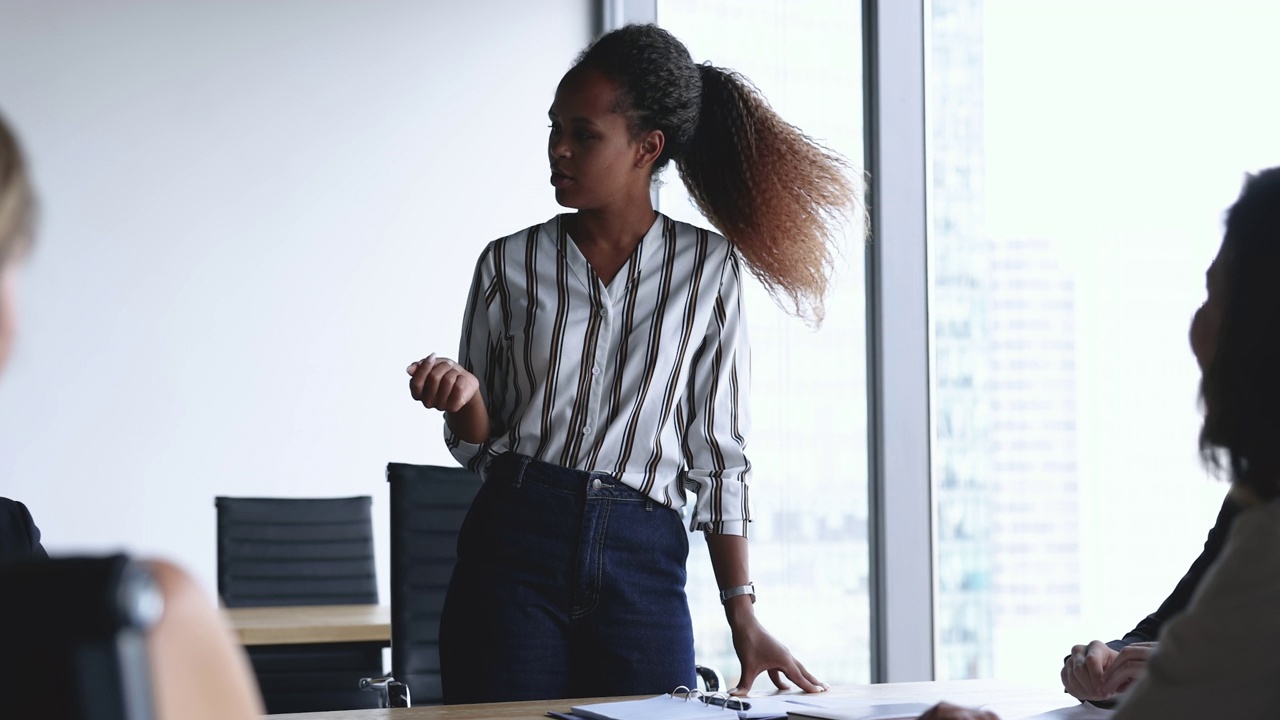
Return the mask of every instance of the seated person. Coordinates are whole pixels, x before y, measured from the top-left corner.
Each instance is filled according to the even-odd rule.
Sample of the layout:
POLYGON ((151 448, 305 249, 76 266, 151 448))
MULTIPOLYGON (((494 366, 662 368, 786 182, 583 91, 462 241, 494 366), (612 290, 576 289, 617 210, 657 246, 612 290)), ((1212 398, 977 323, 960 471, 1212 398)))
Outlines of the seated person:
POLYGON ((24 503, 0 497, 0 562, 18 560, 47 558, 47 554, 40 543, 40 533, 24 503))
MULTIPOLYGON (((262 716, 263 708, 244 652, 237 646, 218 611, 186 573, 172 565, 158 561, 151 566, 165 602, 164 612, 148 638, 157 719, 164 720, 248 720, 262 716)), ((0 118, 0 371, 11 347, 16 322, 13 313, 17 266, 33 242, 32 223, 34 200, 21 153, 14 137, 0 118)), ((6 500, 0 503, 0 553, 18 559, 46 557, 30 514, 22 504, 6 500)))
POLYGON ((152 666, 155 707, 157 720, 247 720, 260 718, 265 712, 248 659, 221 615, 195 581, 178 567, 164 562, 151 562, 151 569, 165 601, 164 613, 149 637, 148 645, 152 666))
MULTIPOLYGON (((1114 720, 1188 720, 1215 717, 1270 719, 1280 717, 1280 694, 1273 689, 1280 674, 1280 612, 1280 474, 1280 286, 1280 168, 1272 168, 1250 178, 1228 214, 1223 245, 1207 273, 1207 298, 1192 320, 1190 335, 1192 348, 1202 372, 1201 391, 1205 416, 1199 444, 1207 463, 1227 473, 1232 483, 1228 501, 1237 508, 1215 560, 1210 559, 1180 615, 1160 619, 1159 646, 1150 648, 1145 671, 1122 697, 1114 720)), ((993 714, 941 704, 921 717, 930 720, 989 720, 993 714)), ((1126 663, 1117 659, 1102 672, 1098 693, 1125 688, 1126 663)))
POLYGON ((1147 661, 1157 646, 1156 640, 1164 623, 1184 610, 1205 574, 1218 557, 1233 522, 1240 509, 1228 494, 1207 539, 1202 552, 1169 596, 1154 613, 1150 614, 1121 639, 1105 643, 1095 640, 1087 644, 1074 646, 1064 661, 1061 678, 1065 690, 1076 698, 1104 707, 1114 706, 1116 696, 1122 693, 1145 673, 1147 661))
MULTIPOLYGON (((0 121, 0 370, 2 370, 8 355, 15 324, 12 296, 16 282, 17 263, 32 241, 31 227, 34 201, 21 156, 13 138, 0 121)), ((27 509, 22 503, 0 497, 0 561, 48 557, 40 544, 40 535, 27 509)))

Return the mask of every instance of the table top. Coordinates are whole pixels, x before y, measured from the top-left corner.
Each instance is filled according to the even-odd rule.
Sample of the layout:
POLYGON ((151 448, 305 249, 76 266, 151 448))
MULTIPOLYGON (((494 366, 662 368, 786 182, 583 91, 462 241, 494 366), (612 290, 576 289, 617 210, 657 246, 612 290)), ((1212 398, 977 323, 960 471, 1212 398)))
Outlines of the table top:
MULTIPOLYGON (((1002 720, 1020 720, 1051 711, 1081 706, 1071 696, 1064 694, 1060 686, 1035 687, 995 680, 965 680, 929 682, 838 686, 818 697, 853 698, 890 703, 914 702, 931 704, 943 700, 996 712, 1002 720)), ((546 711, 567 711, 574 705, 632 699, 628 698, 598 698, 586 700, 548 700, 528 702, 419 707, 404 709, 360 710, 270 716, 271 720, 437 720, 546 720, 546 711)), ((1080 717, 1089 717, 1101 712, 1085 707, 1080 717)), ((753 692, 752 696, 773 694, 766 692, 753 692)), ((762 676, 761 680, 768 686, 768 679, 762 676)), ((1058 717, 1075 717, 1075 714, 1062 715, 1058 717)))
POLYGON ((253 607, 222 609, 242 645, 263 645, 362 642, 390 642, 390 607, 381 605, 333 605, 327 606, 253 607))

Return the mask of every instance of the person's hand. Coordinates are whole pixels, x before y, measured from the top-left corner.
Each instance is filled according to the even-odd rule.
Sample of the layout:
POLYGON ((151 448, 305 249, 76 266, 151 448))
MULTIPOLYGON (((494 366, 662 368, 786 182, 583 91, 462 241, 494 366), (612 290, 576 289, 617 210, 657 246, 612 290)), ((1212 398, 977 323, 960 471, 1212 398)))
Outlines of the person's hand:
POLYGON ((1097 700, 1107 700, 1112 693, 1103 692, 1104 673, 1118 654, 1104 643, 1096 640, 1086 645, 1075 645, 1070 655, 1065 658, 1061 678, 1065 691, 1082 701, 1097 700))
POLYGON ((1108 696, 1125 692, 1130 686, 1145 674, 1149 659, 1159 645, 1155 642, 1142 642, 1131 644, 1121 650, 1113 659, 1102 675, 1101 692, 1108 696))
POLYGON ((410 389, 413 398, 423 404, 427 408, 456 413, 468 404, 478 394, 479 384, 477 378, 457 363, 447 358, 438 357, 433 353, 427 357, 408 366, 407 371, 410 376, 410 389))
POLYGON ((942 702, 920 716, 918 720, 999 720, 998 716, 991 712, 979 709, 966 708, 948 703, 942 702))
POLYGON ((752 616, 750 621, 743 623, 741 627, 733 626, 733 644, 741 665, 739 684, 731 691, 731 695, 742 696, 748 693, 759 674, 767 671, 774 685, 781 690, 787 690, 791 688, 782 678, 783 674, 807 693, 824 692, 829 688, 807 671, 799 661, 794 658, 789 650, 763 628, 752 616))

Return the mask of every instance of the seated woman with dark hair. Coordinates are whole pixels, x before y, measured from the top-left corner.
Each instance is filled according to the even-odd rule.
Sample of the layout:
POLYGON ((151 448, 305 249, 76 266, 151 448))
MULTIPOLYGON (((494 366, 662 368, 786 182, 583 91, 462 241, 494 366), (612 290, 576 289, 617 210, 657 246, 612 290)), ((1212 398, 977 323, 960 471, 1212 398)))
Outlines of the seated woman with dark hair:
MULTIPOLYGON (((1146 673, 1122 699, 1114 720, 1186 720, 1222 717, 1237 719, 1280 719, 1280 692, 1275 688, 1280 668, 1280 540, 1280 167, 1251 176, 1228 214, 1223 244, 1207 273, 1207 298, 1191 321, 1190 343, 1202 372, 1201 391, 1204 415, 1200 449, 1208 464, 1222 471, 1233 482, 1229 497, 1239 509, 1221 551, 1192 596, 1184 612, 1163 625, 1146 673)), ((922 717, 931 720, 992 718, 991 713, 941 705, 922 717)), ((1106 673, 1123 672, 1113 666, 1106 673)))
POLYGON ((47 558, 47 554, 40 543, 40 533, 32 519, 31 514, 23 503, 6 498, 0 497, 0 562, 16 560, 37 559, 47 558))

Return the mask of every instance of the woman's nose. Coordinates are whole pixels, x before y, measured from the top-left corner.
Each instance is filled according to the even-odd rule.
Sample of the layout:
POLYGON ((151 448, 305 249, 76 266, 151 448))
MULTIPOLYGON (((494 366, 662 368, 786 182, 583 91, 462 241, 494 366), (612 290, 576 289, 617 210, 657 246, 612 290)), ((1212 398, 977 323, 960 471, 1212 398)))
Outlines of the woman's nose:
POLYGON ((1193 314, 1188 329, 1188 336, 1189 344, 1194 354, 1198 360, 1202 359, 1204 348, 1204 329, 1202 326, 1203 320, 1202 315, 1204 310, 1203 306, 1199 306, 1193 314))

